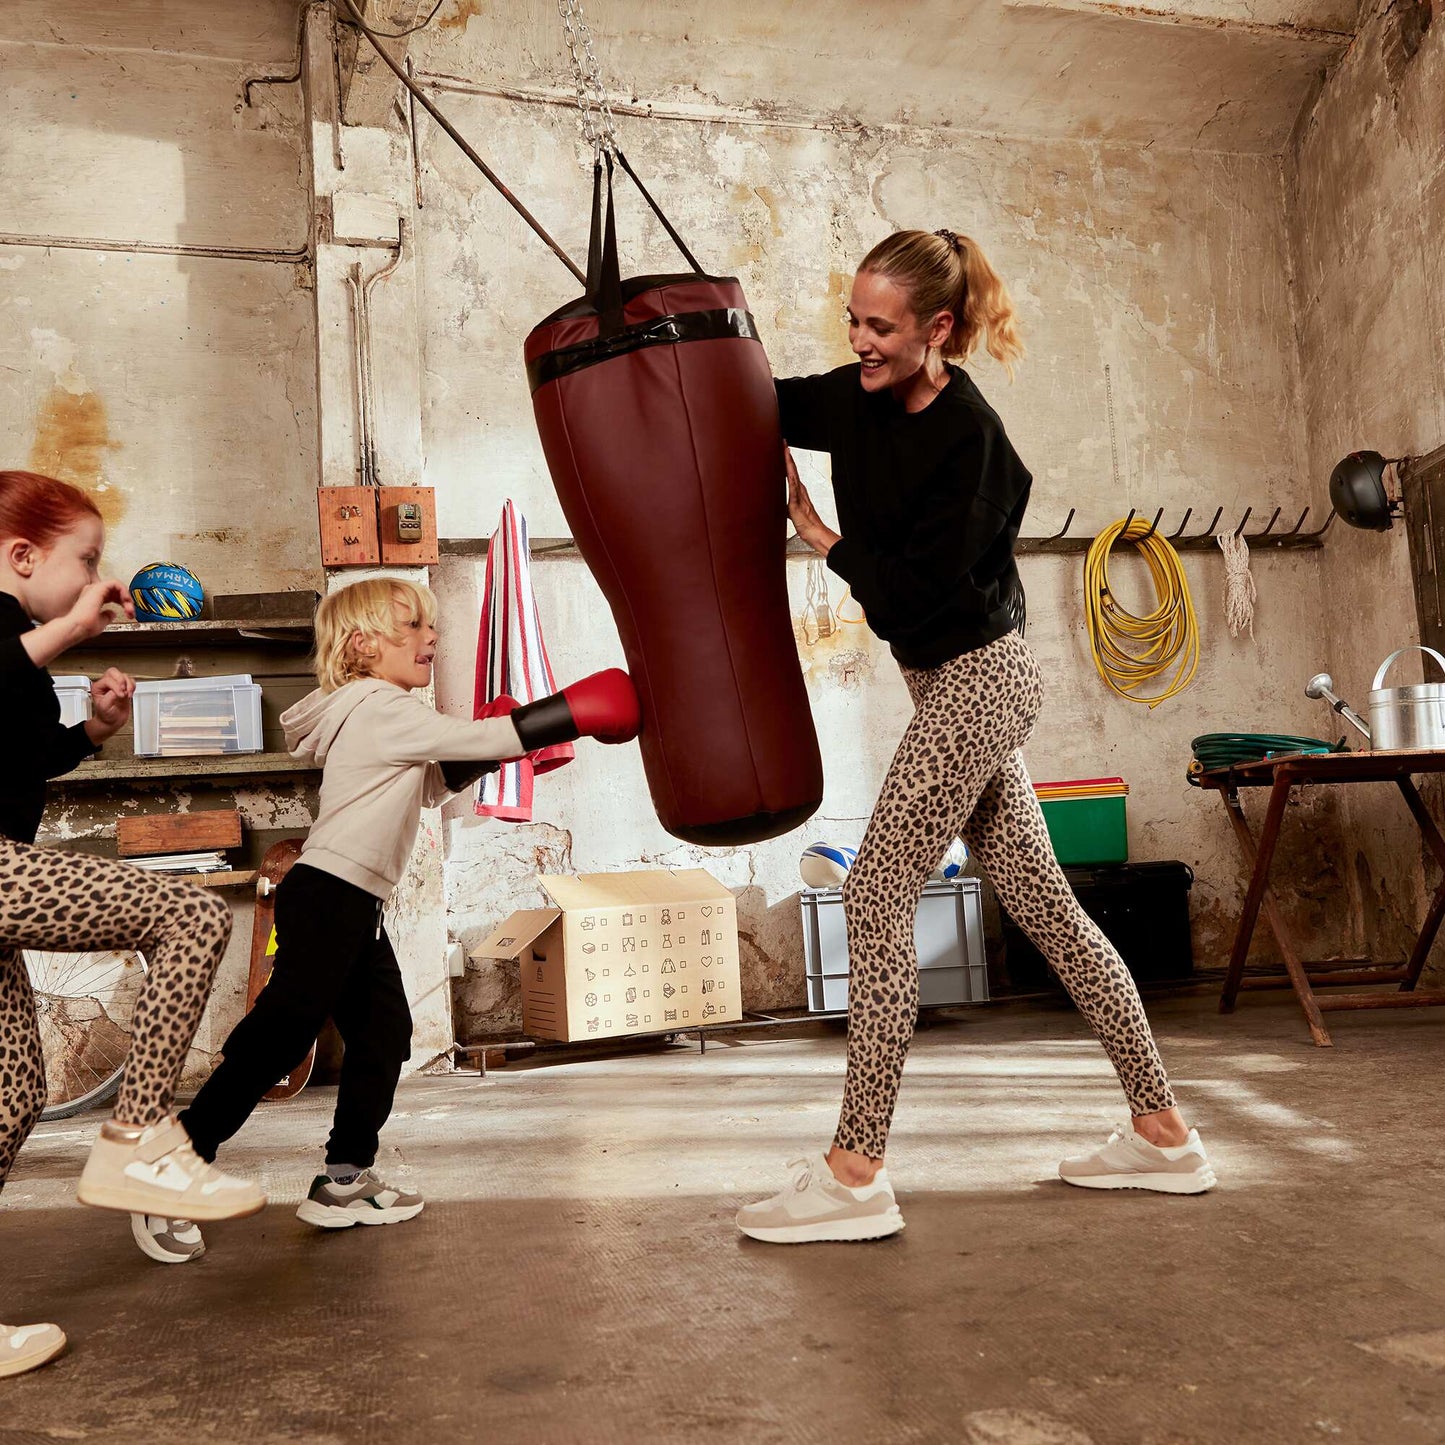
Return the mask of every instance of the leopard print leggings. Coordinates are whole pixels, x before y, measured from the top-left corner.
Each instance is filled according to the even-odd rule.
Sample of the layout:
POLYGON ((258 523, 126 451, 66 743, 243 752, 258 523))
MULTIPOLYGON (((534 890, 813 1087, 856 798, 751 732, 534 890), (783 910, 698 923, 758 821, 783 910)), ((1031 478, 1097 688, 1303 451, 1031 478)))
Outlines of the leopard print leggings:
POLYGON ((924 885, 954 837, 962 837, 986 873, 1004 907, 1044 954, 1107 1051, 1135 1116, 1171 1108, 1175 1102, 1132 977, 1103 933, 1080 907, 1055 857, 1019 750, 1031 733, 1043 700, 1039 666, 1021 636, 1014 633, 931 670, 902 668, 916 711, 898 749, 843 891, 850 965, 848 1063, 837 1147, 882 1160, 918 1006, 915 917, 924 885))
POLYGON ((130 1054, 115 1108, 116 1119, 145 1126, 164 1118, 231 932, 232 916, 226 901, 210 891, 103 858, 23 845, 0 837, 0 1186, 45 1104, 46 1090, 41 1040, 31 983, 20 950, 24 948, 64 951, 139 949, 146 958, 147 976, 134 1008, 130 1054))

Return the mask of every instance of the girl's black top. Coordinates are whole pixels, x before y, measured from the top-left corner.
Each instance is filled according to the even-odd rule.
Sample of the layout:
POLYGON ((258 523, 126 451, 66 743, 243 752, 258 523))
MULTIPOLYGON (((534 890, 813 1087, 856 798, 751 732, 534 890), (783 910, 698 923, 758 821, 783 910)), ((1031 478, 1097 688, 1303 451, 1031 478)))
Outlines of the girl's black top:
POLYGON ((0 591, 0 760, 0 836, 22 843, 33 843, 45 808, 47 780, 68 772, 97 750, 81 724, 63 728, 60 721, 60 705, 47 670, 33 663, 20 638, 34 626, 14 595, 0 591))
POLYGON ((966 372, 952 367, 946 387, 921 411, 909 414, 890 392, 868 393, 861 387, 858 363, 821 375, 777 381, 783 436, 791 446, 830 453, 841 538, 828 553, 827 565, 847 582, 875 634, 889 642, 899 663, 916 668, 934 667, 1005 636, 1015 625, 1010 605, 1020 584, 1012 550, 1027 506, 1032 478, 1011 445, 1000 420, 966 372))

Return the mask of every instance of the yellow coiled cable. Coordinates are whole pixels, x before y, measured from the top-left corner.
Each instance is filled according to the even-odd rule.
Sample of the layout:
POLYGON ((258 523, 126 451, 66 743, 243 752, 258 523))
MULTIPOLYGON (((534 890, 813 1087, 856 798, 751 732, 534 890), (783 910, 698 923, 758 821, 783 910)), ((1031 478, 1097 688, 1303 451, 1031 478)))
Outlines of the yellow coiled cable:
POLYGON ((1199 626, 1180 556, 1164 537, 1153 534, 1147 521, 1135 519, 1126 524, 1122 519, 1098 534, 1085 557, 1085 606, 1091 650, 1098 673, 1114 693, 1154 708, 1190 686, 1199 664, 1199 626), (1111 592, 1109 581, 1109 554, 1118 540, 1138 546, 1149 566, 1158 605, 1145 616, 1136 616, 1121 605, 1111 592), (1164 677, 1174 670, 1164 692, 1151 697, 1138 696, 1137 691, 1164 677))

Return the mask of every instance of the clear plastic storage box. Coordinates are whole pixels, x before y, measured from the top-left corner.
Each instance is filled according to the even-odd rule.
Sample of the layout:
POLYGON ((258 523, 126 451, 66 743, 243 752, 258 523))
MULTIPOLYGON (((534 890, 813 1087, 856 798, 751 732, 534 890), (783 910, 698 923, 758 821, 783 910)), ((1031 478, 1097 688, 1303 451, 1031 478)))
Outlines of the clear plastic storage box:
POLYGON ((263 742, 260 686, 252 683, 249 674, 138 683, 133 703, 134 751, 137 756, 193 756, 262 751, 263 742))
MULTIPOLYGON (((968 877, 947 881, 930 881, 925 887, 916 918, 915 937, 918 955, 921 1007, 984 1002, 989 998, 983 929, 981 884, 977 878, 968 877)), ((841 887, 800 892, 809 1012, 841 1012, 847 1008, 849 961, 841 887)))
POLYGON ((89 677, 82 675, 52 676, 52 682, 61 706, 61 725, 68 727, 87 720, 93 716, 93 710, 89 677))

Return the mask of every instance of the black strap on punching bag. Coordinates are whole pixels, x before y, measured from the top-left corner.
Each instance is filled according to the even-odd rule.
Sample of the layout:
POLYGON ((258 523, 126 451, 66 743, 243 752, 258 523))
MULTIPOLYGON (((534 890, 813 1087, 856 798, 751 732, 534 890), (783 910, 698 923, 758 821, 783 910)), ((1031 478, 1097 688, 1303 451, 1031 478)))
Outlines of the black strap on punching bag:
MULTIPOLYGON (((573 346, 555 349, 530 361, 527 368, 530 390, 583 368, 650 346, 729 338, 761 340, 751 313, 734 307, 690 311, 651 318, 629 326, 624 314, 627 297, 621 276, 615 219, 613 154, 605 152, 594 166, 594 181, 584 304, 598 316, 598 335, 573 346)), ((679 249, 697 280, 709 279, 692 253, 619 149, 615 160, 635 182, 644 199, 679 249)), ((643 278, 640 284, 649 285, 654 278, 643 278)))

